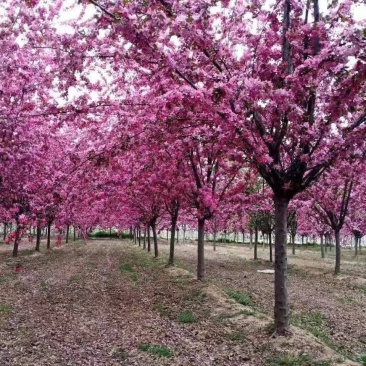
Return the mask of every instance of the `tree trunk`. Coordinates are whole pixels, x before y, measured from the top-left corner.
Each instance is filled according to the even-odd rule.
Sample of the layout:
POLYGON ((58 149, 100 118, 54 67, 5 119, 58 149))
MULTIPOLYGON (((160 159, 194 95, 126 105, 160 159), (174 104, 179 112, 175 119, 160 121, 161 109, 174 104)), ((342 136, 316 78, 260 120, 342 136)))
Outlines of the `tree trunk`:
POLYGON ((179 230, 177 227, 176 232, 176 242, 178 245, 179 241, 179 230))
POLYGON ((335 229, 334 231, 335 237, 335 246, 336 254, 335 265, 335 269, 334 274, 336 275, 340 273, 340 265, 341 255, 340 236, 340 231, 339 229, 335 229))
POLYGON ((250 230, 250 239, 249 246, 250 250, 252 247, 252 238, 253 240, 252 236, 253 232, 252 234, 252 230, 250 230))
POLYGON ((242 234, 243 240, 243 246, 245 243, 245 233, 243 230, 242 234))
POLYGON ((275 212, 275 295, 274 318, 276 330, 277 334, 286 335, 289 331, 289 311, 287 287, 287 257, 286 253, 287 239, 287 226, 288 202, 287 198, 274 196, 275 212))
POLYGON ((174 258, 175 240, 175 236, 177 221, 177 215, 174 215, 174 213, 171 217, 171 234, 170 243, 169 256, 168 265, 174 265, 174 258))
POLYGON ((147 240, 148 244, 147 249, 149 253, 151 251, 151 247, 150 234, 150 225, 148 225, 147 228, 147 240))
POLYGON ((258 242, 258 230, 259 229, 255 228, 255 232, 254 247, 254 260, 257 260, 258 258, 257 252, 258 242))
POLYGON ((295 255, 295 235, 291 235, 292 241, 292 254, 295 255))
POLYGON ((146 249, 146 225, 144 228, 144 232, 143 245, 143 249, 146 249))
POLYGON ((141 227, 139 226, 137 230, 138 230, 138 244, 140 248, 141 246, 141 227))
POLYGON ((47 249, 50 249, 50 242, 51 230, 51 226, 52 222, 50 220, 47 224, 47 249))
POLYGON ((15 238, 14 243, 12 256, 15 257, 19 256, 18 255, 18 250, 20 238, 20 227, 19 222, 16 223, 15 238))
POLYGON ((37 225, 36 234, 36 245, 35 249, 36 251, 40 251, 41 235, 41 229, 40 224, 37 225))
POLYGON ((198 236, 197 257, 197 278, 199 281, 203 281, 205 276, 204 255, 204 241, 205 223, 205 219, 198 219, 198 236))
POLYGON ((358 256, 358 239, 357 235, 354 236, 355 246, 355 256, 358 256))
POLYGON ((185 243, 186 237, 186 227, 184 224, 183 229, 183 245, 185 243))
POLYGON ((324 243, 323 239, 323 235, 321 233, 320 237, 320 241, 321 253, 321 258, 325 258, 324 243))
POLYGON ((216 232, 214 232, 213 235, 213 250, 216 251, 216 232))
POLYGON ((154 253, 154 257, 157 258, 158 256, 158 245, 156 229, 156 225, 155 223, 151 225, 153 234, 154 253))
POLYGON ((67 244, 69 241, 69 232, 70 226, 68 223, 66 230, 66 236, 65 243, 67 244))
POLYGON ((273 261, 273 255, 272 240, 272 233, 271 231, 268 235, 269 244, 270 262, 271 264, 273 261))
POLYGON ((76 241, 76 229, 74 225, 73 228, 73 241, 76 241))

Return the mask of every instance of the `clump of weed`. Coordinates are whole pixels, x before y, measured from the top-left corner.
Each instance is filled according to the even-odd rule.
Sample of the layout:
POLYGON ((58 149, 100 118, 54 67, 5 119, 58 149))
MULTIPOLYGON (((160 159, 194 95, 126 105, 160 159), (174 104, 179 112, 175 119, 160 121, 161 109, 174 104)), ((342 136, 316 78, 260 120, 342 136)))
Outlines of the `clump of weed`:
POLYGON ((140 350, 148 353, 153 354, 159 357, 165 357, 169 358, 174 357, 174 352, 169 347, 162 345, 152 345, 148 343, 141 343, 138 347, 140 350))

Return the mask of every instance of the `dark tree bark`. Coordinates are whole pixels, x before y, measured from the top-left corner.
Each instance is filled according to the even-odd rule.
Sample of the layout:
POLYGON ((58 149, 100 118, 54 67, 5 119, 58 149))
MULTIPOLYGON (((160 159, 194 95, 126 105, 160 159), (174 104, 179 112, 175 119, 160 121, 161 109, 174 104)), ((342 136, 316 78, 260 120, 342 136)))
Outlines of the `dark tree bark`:
POLYGON ((37 224, 36 233, 36 245, 35 249, 36 251, 40 251, 41 235, 41 228, 39 223, 37 224))
POLYGON ((258 230, 259 229, 255 228, 255 232, 254 247, 254 260, 257 260, 258 258, 258 252, 257 254, 258 248, 258 230))
POLYGON ((354 235, 355 247, 355 256, 358 256, 358 236, 356 235, 354 235))
POLYGON ((204 253, 204 241, 205 223, 205 219, 198 219, 198 236, 197 257, 197 278, 199 281, 203 281, 205 277, 204 253))
POLYGON ((137 230, 138 230, 138 244, 140 248, 141 246, 141 227, 139 226, 137 230))
POLYGON ((273 261, 273 255, 272 240, 272 233, 271 231, 268 235, 269 245, 269 251, 270 251, 269 253, 270 263, 274 262, 273 261))
POLYGON ((73 227, 73 240, 75 243, 76 239, 76 229, 74 225, 73 227))
POLYGON ((175 239, 175 235, 177 223, 178 215, 178 210, 174 211, 172 211, 171 216, 171 232, 170 245, 169 256, 168 265, 174 265, 174 259, 175 239))
POLYGON ((47 224, 47 249, 50 249, 50 245, 51 229, 52 221, 48 221, 47 224))
POLYGON ((275 210, 275 297, 274 318, 277 334, 286 335, 289 331, 289 308, 288 303, 287 280, 287 257, 286 253, 287 239, 287 222, 288 204, 289 202, 287 198, 275 196, 274 198, 275 210))
POLYGON ((321 249, 321 258, 325 258, 324 242, 323 237, 324 237, 322 233, 320 236, 321 241, 320 245, 321 249))
POLYGON ((340 231, 339 229, 335 229, 334 231, 335 239, 335 248, 336 252, 335 265, 335 269, 334 274, 336 275, 340 273, 340 268, 341 254, 340 235, 340 231))
POLYGON ((151 251, 151 247, 150 234, 150 225, 148 225, 147 228, 147 242, 148 244, 147 249, 149 253, 151 251))
POLYGON ((66 230, 66 236, 65 243, 67 244, 69 241, 69 234, 70 226, 68 223, 66 230))
POLYGON ((297 254, 295 252, 295 235, 291 235, 292 241, 292 253, 293 255, 297 254))
POLYGON ((18 252, 20 237, 20 232, 21 228, 19 224, 19 222, 17 219, 16 224, 15 236, 13 250, 12 255, 13 257, 17 257, 18 256, 18 252))
POLYGON ((216 251, 216 230, 213 234, 213 250, 216 251))
POLYGON ((253 234, 252 229, 250 229, 250 237, 249 248, 251 249, 252 248, 253 234))
POLYGON ((143 249, 146 249, 146 230, 147 232, 146 227, 145 225, 144 230, 143 245, 143 249))
POLYGON ((154 253, 154 257, 157 258, 158 256, 158 245, 156 229, 156 223, 153 223, 151 226, 153 234, 154 253))

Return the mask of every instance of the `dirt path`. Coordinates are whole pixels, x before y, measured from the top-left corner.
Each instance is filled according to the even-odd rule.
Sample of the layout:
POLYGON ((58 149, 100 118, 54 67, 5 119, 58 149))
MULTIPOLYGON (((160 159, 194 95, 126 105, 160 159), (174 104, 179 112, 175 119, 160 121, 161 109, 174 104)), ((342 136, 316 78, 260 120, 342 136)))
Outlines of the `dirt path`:
MULTIPOLYGON (((1 366, 98 365, 102 366, 127 365, 155 366, 160 365, 245 366, 270 365, 329 366, 341 361, 338 355, 304 333, 296 331, 292 338, 271 339, 271 320, 263 315, 250 303, 245 307, 226 297, 224 293, 213 285, 197 283, 188 272, 181 269, 165 269, 166 258, 155 260, 127 241, 99 240, 90 242, 86 245, 80 242, 70 244, 61 248, 34 254, 24 251, 19 260, 23 268, 21 273, 13 273, 14 261, 9 257, 10 251, 2 248, 0 271, 0 352, 1 366)), ((215 262, 215 255, 208 254, 208 276, 225 275, 221 283, 236 287, 235 280, 240 281, 239 273, 251 275, 256 271, 247 268, 234 273, 241 260, 222 263, 222 258, 215 262)), ((177 251, 183 262, 190 263, 193 247, 177 251)))
MULTIPOLYGON (((346 356, 355 359, 360 355, 366 354, 366 278, 366 268, 365 257, 352 261, 352 253, 345 252, 342 264, 343 275, 336 277, 332 276, 334 259, 332 253, 328 253, 328 258, 321 260, 319 252, 307 250, 302 252, 298 250, 296 256, 289 255, 289 277, 288 286, 293 324, 308 330, 334 349, 346 356)), ((207 245, 206 254, 206 268, 207 278, 225 289, 233 290, 248 294, 260 310, 272 317, 273 309, 273 275, 258 273, 257 270, 272 268, 271 264, 263 259, 268 259, 268 250, 259 248, 258 252, 261 259, 257 262, 252 260, 253 254, 249 247, 226 246, 219 246, 214 253, 212 247, 207 245)), ((177 245, 176 252, 177 257, 187 269, 195 272, 196 244, 191 244, 177 245)), ((162 242, 162 247, 167 248, 166 242, 162 242)))

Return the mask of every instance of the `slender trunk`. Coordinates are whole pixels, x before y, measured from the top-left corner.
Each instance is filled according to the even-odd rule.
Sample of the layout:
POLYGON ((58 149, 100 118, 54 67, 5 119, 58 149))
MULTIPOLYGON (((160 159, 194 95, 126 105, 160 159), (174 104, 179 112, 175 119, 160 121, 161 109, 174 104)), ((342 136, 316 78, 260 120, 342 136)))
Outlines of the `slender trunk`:
POLYGON ((255 228, 255 232, 254 235, 255 233, 254 246, 254 260, 257 260, 258 258, 257 252, 258 242, 258 230, 259 229, 255 228))
POLYGON ((139 225, 138 230, 138 244, 140 248, 141 246, 141 228, 139 225))
POLYGON ((154 253, 154 257, 157 258, 158 256, 158 245, 156 229, 156 225, 155 223, 151 225, 153 234, 154 253))
POLYGON ((245 232, 244 231, 242 232, 243 242, 242 240, 244 246, 245 242, 245 232))
POLYGON ((67 244, 69 241, 69 232, 70 226, 68 223, 66 230, 66 236, 65 243, 67 244))
POLYGON ((251 229, 250 231, 250 239, 249 246, 250 250, 252 247, 252 243, 253 237, 252 238, 253 233, 251 229))
POLYGON ((16 223, 15 237, 13 249, 12 255, 13 257, 17 257, 18 255, 18 250, 20 238, 20 232, 21 228, 20 227, 19 222, 16 223))
POLYGON ((174 265, 174 258, 175 240, 175 236, 177 220, 177 216, 173 214, 171 217, 171 234, 170 243, 169 256, 168 265, 174 265))
POLYGON ((151 247, 150 234, 150 225, 148 225, 147 230, 147 240, 148 244, 147 249, 149 253, 151 251, 151 247))
POLYGON ((52 222, 50 220, 47 224, 47 249, 50 249, 50 242, 51 230, 51 226, 52 222))
POLYGON ((289 330, 289 311, 287 287, 287 257, 286 253, 287 239, 287 226, 288 202, 287 198, 274 196, 275 212, 275 295, 274 318, 277 333, 286 335, 289 330))
POLYGON ((295 235, 290 236, 292 237, 292 254, 295 255, 295 235))
POLYGON ((321 258, 325 258, 324 244, 323 239, 323 234, 320 235, 320 240, 321 254, 321 258))
POLYGON ((74 225, 73 228, 73 241, 76 241, 76 229, 74 225))
POLYGON ((169 230, 167 227, 166 232, 166 240, 169 241, 169 230))
POLYGON ((327 242, 327 236, 325 233, 324 238, 324 250, 326 254, 327 252, 327 248, 328 250, 327 245, 328 247, 327 242))
POLYGON ((143 249, 146 249, 146 230, 147 232, 146 227, 145 225, 144 230, 143 245, 143 249))
POLYGON ((355 246, 355 256, 358 256, 358 239, 357 235, 354 236, 355 246))
POLYGON ((185 243, 186 237, 186 227, 184 224, 183 229, 183 245, 185 243))
POLYGON ((204 241, 205 223, 205 219, 198 219, 198 236, 197 257, 197 279, 201 281, 203 281, 205 276, 204 255, 204 241))
POLYGON ((7 223, 2 224, 4 225, 3 240, 4 242, 6 240, 7 228, 8 224, 7 226, 7 223))
POLYGON ((273 261, 273 256, 272 241, 272 233, 271 231, 268 235, 269 244, 270 258, 270 263, 274 262, 273 261))
POLYGON ((262 231, 262 250, 264 250, 265 246, 265 235, 262 231))
POLYGON ((335 229, 334 231, 335 239, 335 246, 336 254, 335 265, 335 269, 334 274, 336 275, 340 273, 340 265, 341 255, 340 236, 340 231, 339 229, 335 229))
POLYGON ((216 232, 214 232, 213 235, 213 250, 216 251, 216 232))
POLYGON ((41 235, 41 229, 40 224, 38 224, 36 230, 36 245, 35 249, 36 251, 40 251, 41 235))

